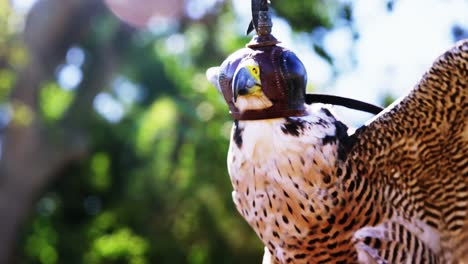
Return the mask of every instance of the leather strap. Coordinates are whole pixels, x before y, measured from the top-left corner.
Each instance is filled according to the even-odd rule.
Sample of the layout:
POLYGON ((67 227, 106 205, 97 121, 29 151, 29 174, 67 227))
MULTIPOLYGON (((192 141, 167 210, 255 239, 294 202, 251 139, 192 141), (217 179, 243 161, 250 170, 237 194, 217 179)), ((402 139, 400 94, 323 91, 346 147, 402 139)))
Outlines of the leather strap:
POLYGON ((249 110, 242 113, 240 112, 229 111, 231 115, 234 120, 257 120, 268 119, 288 117, 295 116, 304 116, 308 114, 306 110, 305 109, 301 109, 295 110, 297 109, 291 109, 279 110, 277 109, 273 111, 267 111, 267 109, 263 109, 265 110, 249 110))
MULTIPOLYGON (((352 109, 367 112, 375 115, 381 112, 383 109, 382 107, 371 104, 357 100, 338 96, 321 94, 305 94, 305 100, 306 104, 320 103, 338 105, 346 107, 352 109)), ((305 109, 287 109, 281 110, 277 109, 270 111, 267 108, 262 110, 251 110, 243 112, 244 113, 230 111, 230 113, 234 120, 256 120, 278 118, 296 116, 304 116, 308 114, 305 109)))
POLYGON ((321 94, 306 94, 305 101, 307 104, 318 103, 330 104, 343 106, 352 109, 367 112, 376 115, 384 109, 382 107, 371 104, 357 100, 338 96, 321 94))

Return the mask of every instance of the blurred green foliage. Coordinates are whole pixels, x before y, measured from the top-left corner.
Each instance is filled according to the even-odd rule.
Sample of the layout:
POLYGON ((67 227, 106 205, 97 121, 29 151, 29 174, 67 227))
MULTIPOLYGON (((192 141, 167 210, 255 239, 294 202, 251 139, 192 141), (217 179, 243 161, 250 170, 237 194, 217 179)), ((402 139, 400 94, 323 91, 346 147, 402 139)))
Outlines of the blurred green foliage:
POLYGON ((50 82, 43 85, 40 91, 39 99, 42 112, 44 119, 51 121, 56 121, 62 117, 67 108, 73 100, 73 92, 66 90, 62 89, 58 84, 54 82, 50 82))
MULTIPOLYGON (((228 1, 198 21, 184 17, 163 31, 155 33, 142 29, 135 34, 121 56, 120 66, 109 83, 103 87, 103 94, 123 111, 122 117, 111 119, 98 111, 87 117, 89 124, 86 128, 91 136, 90 149, 86 159, 65 167, 39 198, 30 217, 23 230, 19 245, 19 258, 21 263, 53 264, 58 263, 130 263, 134 264, 155 263, 260 263, 264 249, 256 236, 236 211, 231 199, 232 189, 226 167, 226 159, 231 123, 227 108, 218 92, 205 80, 205 70, 210 66, 219 65, 228 54, 244 46, 250 38, 238 35, 235 15, 228 1)), ((13 122, 31 122, 31 113, 20 104, 8 101, 8 95, 15 80, 16 69, 28 61, 20 38, 21 30, 11 30, 11 24, 25 18, 13 12, 7 0, 0 0, 0 62, 4 63, 0 68, 0 103, 15 107, 13 122)), ((274 1, 276 13, 286 18, 297 29, 310 31, 317 27, 332 27, 337 4, 325 5, 323 1, 274 1)), ((64 89, 56 79, 42 82, 39 96, 40 118, 53 128, 57 125, 77 96, 75 91, 81 88, 64 89)), ((94 47, 110 40, 119 24, 118 19, 110 13, 103 13, 93 21, 93 26, 83 42, 75 44, 84 53, 83 75, 93 71, 94 47)))
POLYGON ((334 25, 332 21, 335 17, 334 16, 337 11, 338 1, 334 0, 329 1, 272 1, 273 6, 279 15, 287 19, 291 26, 297 30, 310 31, 315 28, 322 27, 330 28, 334 25))

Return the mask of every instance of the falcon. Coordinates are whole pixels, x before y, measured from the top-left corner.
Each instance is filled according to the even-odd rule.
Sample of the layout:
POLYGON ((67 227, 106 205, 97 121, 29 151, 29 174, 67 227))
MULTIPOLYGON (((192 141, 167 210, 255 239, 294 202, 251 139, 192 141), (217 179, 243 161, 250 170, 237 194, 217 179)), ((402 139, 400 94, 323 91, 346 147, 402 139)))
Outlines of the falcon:
POLYGON ((264 263, 468 263, 468 40, 461 41, 438 58, 409 94, 387 108, 353 133, 332 111, 328 105, 317 103, 308 105, 305 90, 307 75, 303 65, 293 52, 276 45, 278 41, 269 33, 256 36, 246 47, 229 56, 220 67, 210 68, 207 72, 208 78, 224 96, 234 120, 227 161, 233 189, 232 197, 238 211, 256 233, 265 246, 264 263))

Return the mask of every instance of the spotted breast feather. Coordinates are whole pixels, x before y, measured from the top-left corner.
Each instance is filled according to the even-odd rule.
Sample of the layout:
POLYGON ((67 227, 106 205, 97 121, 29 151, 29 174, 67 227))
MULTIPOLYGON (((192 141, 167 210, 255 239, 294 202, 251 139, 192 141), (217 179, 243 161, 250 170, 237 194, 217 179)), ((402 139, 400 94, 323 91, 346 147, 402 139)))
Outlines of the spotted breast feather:
MULTIPOLYGON (((302 117, 281 118, 256 121, 236 121, 232 133, 232 139, 228 159, 228 167, 234 189, 233 196, 236 207, 264 243, 273 257, 273 262, 280 263, 324 263, 334 260, 357 260, 357 253, 353 244, 353 233, 361 222, 356 216, 355 208, 367 198, 368 194, 361 190, 361 184, 357 181, 349 184, 352 180, 351 170, 347 169, 344 162, 345 154, 352 145, 352 138, 347 135, 347 127, 339 121, 326 108, 316 105, 308 109, 309 115, 302 117)), ((379 219, 370 217, 371 225, 379 219)), ((370 212, 361 212, 367 216, 370 212)))

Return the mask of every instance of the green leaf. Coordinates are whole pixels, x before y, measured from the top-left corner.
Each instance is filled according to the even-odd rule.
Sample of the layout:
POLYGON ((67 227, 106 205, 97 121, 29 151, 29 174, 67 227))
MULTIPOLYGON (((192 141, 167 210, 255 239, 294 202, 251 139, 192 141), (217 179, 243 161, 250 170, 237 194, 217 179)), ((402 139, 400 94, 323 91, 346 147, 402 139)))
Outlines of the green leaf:
POLYGON ((48 82, 42 86, 40 93, 40 98, 39 98, 41 110, 45 120, 48 121, 56 121, 60 119, 63 115, 70 105, 74 98, 74 92, 65 90, 59 87, 57 83, 53 82, 48 82))

